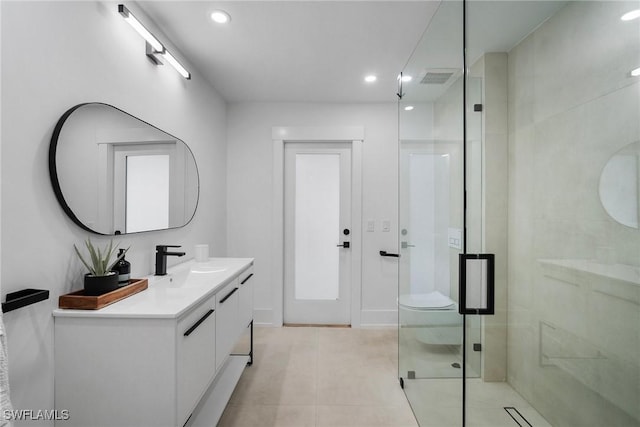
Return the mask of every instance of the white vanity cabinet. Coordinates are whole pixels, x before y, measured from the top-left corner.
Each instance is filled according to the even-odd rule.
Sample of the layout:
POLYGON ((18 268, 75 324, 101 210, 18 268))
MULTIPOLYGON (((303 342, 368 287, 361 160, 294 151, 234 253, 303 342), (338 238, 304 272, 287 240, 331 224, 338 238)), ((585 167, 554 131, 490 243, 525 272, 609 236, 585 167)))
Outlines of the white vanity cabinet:
POLYGON ((213 379, 218 367, 216 361, 216 318, 215 313, 216 301, 216 294, 212 296, 178 321, 176 343, 177 341, 177 376, 178 390, 177 394, 178 420, 186 420, 189 416, 202 395, 213 379))
POLYGON ((217 322, 216 323, 216 367, 218 370, 226 360, 237 340, 239 329, 238 303, 239 297, 238 291, 239 287, 238 278, 226 286, 217 294, 216 303, 217 322))
POLYGON ((230 355, 233 347, 247 329, 246 312, 241 321, 240 308, 241 290, 240 282, 251 268, 253 259, 211 259, 211 265, 189 262, 169 270, 169 276, 149 277, 149 289, 98 310, 54 310, 55 408, 69 410, 69 420, 56 420, 56 426, 133 426, 138 427, 215 425, 251 355, 230 355))
POLYGON ((254 287, 253 270, 253 265, 239 275, 239 320, 238 324, 242 330, 247 327, 253 320, 253 291, 254 287))

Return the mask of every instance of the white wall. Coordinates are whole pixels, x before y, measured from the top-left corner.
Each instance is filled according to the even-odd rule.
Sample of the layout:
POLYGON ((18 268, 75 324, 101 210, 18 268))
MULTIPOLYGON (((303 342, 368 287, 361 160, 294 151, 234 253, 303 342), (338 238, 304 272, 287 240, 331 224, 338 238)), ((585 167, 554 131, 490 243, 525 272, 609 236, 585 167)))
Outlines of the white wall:
POLYGON ((272 324, 277 316, 273 313, 275 289, 283 284, 272 282, 272 266, 281 255, 272 253, 272 241, 283 237, 274 235, 271 229, 272 195, 272 126, 364 126, 365 138, 363 145, 363 260, 362 265, 361 324, 397 324, 397 259, 380 257, 379 250, 397 251, 397 107, 395 103, 381 104, 358 104, 240 103, 230 105, 228 111, 228 225, 227 236, 229 256, 250 256, 256 258, 255 314, 257 323, 272 324), (392 227, 389 232, 381 232, 382 219, 390 219, 392 227), (366 222, 369 218, 375 220, 376 231, 366 233, 366 222))
MULTIPOLYGON (((98 101, 112 104, 184 140, 192 149, 198 162, 201 182, 200 202, 194 220, 183 229, 119 237, 113 240, 123 246, 133 245, 126 258, 132 262, 132 276, 148 275, 153 271, 155 244, 182 244, 190 257, 195 243, 209 243, 212 255, 226 255, 226 191, 226 105, 221 97, 195 72, 191 81, 186 81, 170 68, 152 66, 144 54, 144 43, 117 12, 117 2, 7 2, 1 3, 2 59, 1 201, 2 299, 9 292, 28 287, 50 289, 50 300, 4 315, 8 335, 9 363, 12 398, 15 409, 53 409, 53 319, 50 312, 57 306, 58 295, 81 288, 82 269, 73 252, 72 245, 83 242, 87 234, 67 218, 55 198, 48 175, 48 148, 53 128, 61 114, 70 107, 81 102, 98 101)), ((123 347, 119 362, 125 362, 129 356, 123 347)), ((95 236, 95 241, 104 244, 109 240, 95 236)), ((38 420, 37 426, 48 425, 38 420)))

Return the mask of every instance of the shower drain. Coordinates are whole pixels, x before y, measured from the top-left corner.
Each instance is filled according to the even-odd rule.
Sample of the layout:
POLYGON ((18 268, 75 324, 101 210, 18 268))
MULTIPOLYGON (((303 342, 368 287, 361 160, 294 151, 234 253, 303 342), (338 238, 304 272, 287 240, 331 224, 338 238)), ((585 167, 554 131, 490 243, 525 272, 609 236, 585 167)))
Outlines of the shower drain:
POLYGON ((521 427, 527 427, 525 426, 533 427, 531 423, 514 407, 504 407, 504 409, 515 422, 521 427))

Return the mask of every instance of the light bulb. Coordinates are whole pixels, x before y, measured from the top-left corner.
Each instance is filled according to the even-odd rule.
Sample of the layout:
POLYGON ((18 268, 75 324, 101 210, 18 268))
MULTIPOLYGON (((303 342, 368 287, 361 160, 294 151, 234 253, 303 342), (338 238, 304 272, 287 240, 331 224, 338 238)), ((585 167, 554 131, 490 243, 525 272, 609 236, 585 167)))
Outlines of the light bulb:
POLYGON ((190 79, 191 77, 189 72, 178 62, 176 58, 172 56, 169 52, 165 50, 162 54, 162 57, 168 62, 186 79, 190 79))
POLYGON ((217 10, 212 12, 210 16, 213 21, 220 24, 228 23, 231 19, 230 15, 226 12, 221 10, 217 10))
POLYGON ((640 18, 640 9, 636 9, 624 14, 620 19, 623 21, 629 21, 635 19, 640 18))

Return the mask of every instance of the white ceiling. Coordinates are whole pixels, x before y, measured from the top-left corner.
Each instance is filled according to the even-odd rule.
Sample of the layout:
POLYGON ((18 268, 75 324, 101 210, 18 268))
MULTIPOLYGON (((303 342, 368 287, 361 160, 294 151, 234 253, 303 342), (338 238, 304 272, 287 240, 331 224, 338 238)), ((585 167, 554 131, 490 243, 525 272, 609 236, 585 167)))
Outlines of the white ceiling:
MULTIPOLYGON (((335 0, 184 1, 170 0, 137 1, 138 5, 194 68, 194 78, 205 78, 230 102, 253 101, 334 102, 392 102, 397 100, 397 77, 404 67, 417 78, 412 84, 411 98, 426 101, 434 99, 444 89, 417 87, 419 79, 425 68, 462 69, 462 2, 441 2, 437 0, 361 0, 357 1, 335 0), (217 25, 208 17, 215 8, 225 10, 233 17, 229 25, 217 25), (365 84, 364 76, 370 73, 377 74, 378 82, 365 84)), ((476 0, 468 3, 467 18, 467 49, 468 65, 485 52, 506 52, 565 4, 563 0, 543 1, 535 0, 489 1, 476 0)))
POLYGON ((409 58, 439 3, 435 1, 293 1, 141 1, 137 4, 156 24, 197 71, 195 78, 205 78, 229 101, 370 102, 390 102, 396 100, 397 76, 409 58), (213 9, 223 9, 232 16, 231 22, 225 26, 215 25, 208 16, 213 9), (379 80, 373 84, 365 84, 363 78, 370 73, 376 74, 379 80))

